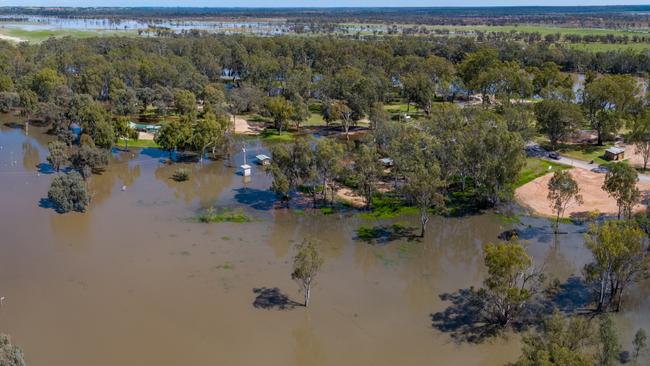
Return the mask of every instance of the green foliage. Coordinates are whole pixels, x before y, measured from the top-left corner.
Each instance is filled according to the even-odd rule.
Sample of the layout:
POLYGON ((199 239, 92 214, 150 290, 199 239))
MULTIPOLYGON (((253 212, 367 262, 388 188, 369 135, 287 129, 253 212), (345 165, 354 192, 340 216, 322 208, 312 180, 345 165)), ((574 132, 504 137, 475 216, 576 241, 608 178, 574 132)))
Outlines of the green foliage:
POLYGON ((61 167, 68 159, 68 146, 64 143, 57 140, 48 143, 48 148, 49 154, 47 158, 48 163, 50 163, 55 171, 59 172, 61 167))
POLYGON ((172 179, 177 182, 184 182, 189 180, 189 171, 183 168, 179 168, 174 171, 174 172, 172 176, 172 179))
POLYGON ((285 129, 287 124, 289 120, 294 114, 294 108, 284 97, 279 96, 275 97, 271 97, 267 98, 265 105, 266 110, 268 114, 272 117, 276 130, 281 134, 283 129, 285 129))
POLYGON ((98 173, 102 171, 108 163, 108 152, 104 150, 87 145, 82 145, 74 151, 70 157, 70 161, 74 169, 81 174, 84 179, 88 179, 92 173, 98 173))
POLYGON ((484 260, 488 275, 484 282, 484 287, 478 291, 479 297, 483 299, 484 303, 483 311, 487 320, 502 327, 509 325, 521 312, 526 304, 538 290, 538 286, 544 277, 532 269, 532 259, 526 252, 524 248, 515 238, 509 242, 501 242, 496 244, 490 243, 484 247, 484 260))
POLYGON ((291 278, 299 284, 304 294, 304 306, 308 307, 310 298, 311 288, 313 286, 315 279, 323 264, 324 260, 318 248, 315 243, 306 239, 301 243, 296 246, 296 254, 293 259, 293 268, 291 278))
POLYGON ((85 182, 81 175, 73 171, 72 173, 55 177, 52 182, 48 192, 48 198, 54 205, 57 211, 63 213, 73 211, 84 212, 90 201, 90 196, 86 188, 85 182))
POLYGON ((549 181, 548 186, 549 193, 548 193, 547 197, 554 212, 556 212, 556 216, 555 231, 557 232, 560 220, 568 206, 572 201, 581 204, 582 202, 582 197, 579 192, 580 190, 578 185, 569 172, 565 171, 557 171, 549 181))
POLYGON ((598 357, 598 364, 601 366, 613 366, 618 364, 618 357, 621 351, 621 347, 618 338, 618 334, 613 323, 611 316, 607 315, 603 315, 599 327, 599 339, 600 341, 598 357))
POLYGON ((647 244, 644 239, 644 234, 634 222, 620 221, 607 221, 599 225, 591 225, 589 232, 585 236, 585 245, 592 253, 594 261, 584 266, 585 279, 592 284, 597 311, 620 310, 622 303, 624 291, 633 283, 641 279, 648 272, 648 261, 647 244))
POLYGON ((172 153, 175 149, 185 147, 191 135, 191 130, 188 123, 182 123, 176 120, 172 120, 162 125, 159 131, 154 138, 154 142, 164 150, 168 151, 171 159, 172 153))
POLYGON ((618 217, 624 216, 628 219, 632 217, 632 211, 634 206, 638 201, 640 196, 640 192, 636 185, 638 181, 638 174, 636 170, 630 166, 624 163, 611 164, 606 175, 602 189, 607 192, 610 196, 616 200, 618 207, 618 217))
POLYGON ((253 218, 238 210, 232 210, 226 209, 217 211, 213 208, 208 208, 203 212, 196 217, 196 221, 203 223, 215 223, 222 222, 241 223, 252 222, 253 218))
POLYGON ((9 336, 4 334, 0 334, 0 365, 5 366, 26 366, 23 354, 20 348, 12 344, 9 336))
POLYGON ((556 148, 558 141, 565 140, 573 134, 583 123, 583 116, 581 111, 578 106, 568 101, 549 99, 551 100, 545 100, 535 104, 535 113, 540 131, 548 135, 552 149, 556 148))
POLYGON ((556 311, 549 318, 545 320, 540 332, 534 332, 524 337, 522 343, 522 354, 514 366, 590 366, 594 365, 594 358, 591 349, 597 342, 597 335, 587 317, 572 317, 566 320, 562 314, 556 311))

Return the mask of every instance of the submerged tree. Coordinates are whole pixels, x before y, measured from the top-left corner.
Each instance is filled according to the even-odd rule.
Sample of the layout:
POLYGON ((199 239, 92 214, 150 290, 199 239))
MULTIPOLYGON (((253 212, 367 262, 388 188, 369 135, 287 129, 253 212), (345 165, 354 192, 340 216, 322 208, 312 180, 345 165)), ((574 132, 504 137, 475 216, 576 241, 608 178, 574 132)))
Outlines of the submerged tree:
POLYGON ((59 172, 61 167, 68 159, 68 146, 64 143, 60 141, 56 140, 48 143, 48 148, 49 154, 47 160, 52 166, 55 171, 59 172))
POLYGON ((189 124, 180 122, 176 120, 173 120, 162 125, 159 132, 155 136, 154 140, 161 148, 169 153, 169 158, 172 159, 172 154, 175 150, 185 146, 191 135, 191 130, 189 124))
POLYGON ((87 191, 85 181, 79 173, 75 172, 69 174, 58 176, 54 178, 48 191, 48 198, 54 205, 57 211, 63 213, 73 211, 84 212, 90 201, 90 196, 87 191))
POLYGON ((479 298, 485 303, 483 309, 487 321, 502 327, 508 326, 521 312, 528 301, 537 293, 539 285, 543 279, 543 275, 533 269, 532 259, 526 252, 524 248, 517 240, 513 240, 496 244, 487 244, 484 249, 484 261, 489 275, 484 281, 484 287, 478 291, 479 298))
POLYGON ((298 282, 304 295, 304 306, 308 307, 310 299, 311 291, 315 279, 322 266, 324 261, 316 245, 311 241, 305 239, 304 241, 296 246, 297 253, 296 254, 293 261, 293 270, 291 275, 292 279, 298 282))
POLYGON ((640 196, 640 192, 636 185, 639 179, 637 171, 632 167, 624 163, 612 164, 606 175, 602 189, 609 193, 616 201, 618 206, 618 218, 620 219, 622 215, 629 219, 632 215, 632 211, 640 196))
POLYGON ((648 273, 648 246, 644 239, 644 234, 635 223, 622 221, 607 221, 600 225, 592 225, 585 237, 585 245, 591 252, 595 261, 584 266, 585 279, 593 285, 596 311, 620 310, 624 294, 629 285, 638 281, 648 273))
POLYGON ((24 366, 26 365, 23 354, 20 348, 13 344, 10 340, 9 336, 4 334, 0 334, 0 365, 7 366, 24 366))
POLYGON ((554 227, 555 234, 558 232, 559 222, 569 204, 573 201, 579 204, 582 204, 582 197, 578 185, 569 172, 565 171, 556 171, 548 184, 548 188, 549 192, 547 198, 550 202, 552 208, 556 214, 556 219, 554 227))
POLYGON ((571 317, 567 319, 559 312, 555 311, 544 323, 539 332, 533 332, 524 337, 522 341, 522 354, 514 365, 517 366, 589 366, 594 365, 594 356, 591 350, 597 343, 597 338, 595 330, 587 317, 571 317))
POLYGON ((100 172, 108 163, 108 152, 102 149, 101 149, 87 145, 82 145, 69 157, 73 168, 80 173, 83 178, 87 179, 94 173, 100 172))
POLYGON ((343 164, 344 150, 342 144, 333 139, 319 139, 316 144, 314 155, 315 166, 319 176, 322 180, 323 190, 323 199, 327 202, 327 189, 329 188, 331 191, 332 202, 334 199, 334 188, 332 185, 336 177, 340 175, 343 169, 343 164))

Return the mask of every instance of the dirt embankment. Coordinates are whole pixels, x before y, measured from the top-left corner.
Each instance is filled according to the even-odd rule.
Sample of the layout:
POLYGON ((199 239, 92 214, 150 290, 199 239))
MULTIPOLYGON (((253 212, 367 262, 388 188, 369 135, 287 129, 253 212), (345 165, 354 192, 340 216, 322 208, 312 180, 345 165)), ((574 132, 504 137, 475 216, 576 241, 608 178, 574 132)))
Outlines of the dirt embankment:
MULTIPOLYGON (((618 207, 615 200, 602 190, 605 175, 577 168, 571 170, 570 173, 577 182, 580 188, 580 193, 583 198, 583 203, 571 202, 565 213, 565 217, 583 214, 587 212, 598 211, 601 213, 614 215, 618 213, 618 207)), ((548 183, 553 174, 547 174, 536 179, 517 189, 515 193, 515 197, 519 203, 533 210, 540 215, 549 216, 555 215, 547 198, 548 192, 548 183)), ((650 192, 650 184, 644 183, 639 183, 638 186, 642 193, 642 198, 650 192)), ((634 207, 637 212, 646 208, 644 204, 639 204, 634 207)))

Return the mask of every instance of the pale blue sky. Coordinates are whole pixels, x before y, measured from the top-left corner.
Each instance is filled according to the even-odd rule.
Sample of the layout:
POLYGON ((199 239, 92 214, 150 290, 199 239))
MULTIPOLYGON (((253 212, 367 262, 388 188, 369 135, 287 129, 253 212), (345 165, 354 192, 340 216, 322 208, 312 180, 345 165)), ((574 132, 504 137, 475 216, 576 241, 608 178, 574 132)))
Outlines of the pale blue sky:
POLYGON ((237 0, 233 1, 215 0, 0 0, 0 6, 135 6, 177 6, 186 7, 190 6, 205 7, 344 7, 367 6, 525 6, 529 5, 550 6, 591 5, 637 5, 650 4, 650 0, 521 0, 397 0, 269 0, 237 0))

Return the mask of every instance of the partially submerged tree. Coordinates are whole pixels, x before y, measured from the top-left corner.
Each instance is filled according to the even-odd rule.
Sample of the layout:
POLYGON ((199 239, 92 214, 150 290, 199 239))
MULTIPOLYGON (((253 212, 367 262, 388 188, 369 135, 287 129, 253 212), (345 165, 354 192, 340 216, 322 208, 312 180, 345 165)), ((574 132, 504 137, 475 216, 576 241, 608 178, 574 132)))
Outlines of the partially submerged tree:
POLYGON ((483 309, 487 321, 502 327, 508 326, 521 312, 528 301, 537 293, 539 285, 543 279, 543 275, 534 270, 532 259, 526 252, 524 248, 517 240, 514 239, 508 242, 492 243, 487 244, 484 249, 484 261, 489 275, 484 281, 484 287, 479 290, 478 294, 484 303, 483 309))
POLYGON ((163 124, 159 131, 154 138, 154 140, 163 150, 168 151, 170 160, 172 158, 172 154, 175 150, 184 146, 191 135, 191 130, 189 124, 180 122, 176 120, 171 121, 163 124))
POLYGON ((522 354, 514 365, 519 366, 589 366, 594 365, 594 356, 592 350, 597 343, 597 336, 594 328, 588 318, 575 316, 567 319, 560 312, 556 311, 544 321, 540 331, 531 333, 522 338, 522 354))
POLYGON ((440 191, 442 184, 440 177, 440 169, 437 163, 424 164, 406 173, 406 182, 402 188, 408 198, 418 207, 420 214, 420 225, 421 223, 420 237, 424 237, 426 226, 429 220, 429 211, 433 206, 442 205, 444 201, 440 191))
POLYGON ((47 160, 52 166, 55 171, 59 172, 61 167, 68 159, 68 146, 64 143, 60 141, 56 140, 48 143, 48 148, 49 154, 47 160))
POLYGON ((129 139, 133 137, 133 135, 137 132, 132 128, 128 119, 123 117, 120 117, 115 121, 114 128, 116 134, 118 138, 123 140, 125 145, 125 150, 129 151, 128 150, 128 145, 129 139))
POLYGON ((556 218, 554 228, 555 233, 557 233, 560 219, 564 214, 569 204, 573 202, 580 204, 582 203, 582 197, 579 192, 580 192, 579 186, 568 171, 556 171, 551 179, 549 180, 548 187, 549 192, 547 198, 550 202, 551 207, 556 214, 556 218))
POLYGON ((616 200, 618 207, 618 218, 620 219, 622 215, 627 218, 631 218, 634 205, 637 203, 640 197, 640 192, 636 185, 639 179, 637 171, 632 167, 624 162, 611 165, 607 173, 602 189, 607 192, 610 196, 616 200))
POLYGON ((8 335, 0 334, 0 365, 7 366, 24 366, 26 365, 23 354, 20 348, 13 344, 12 343, 8 335))
POLYGON ((594 261, 584 267, 585 279, 593 285, 596 311, 601 312, 610 310, 619 311, 621 307, 625 291, 630 285, 638 281, 648 273, 648 246, 644 238, 644 234, 635 223, 623 221, 607 221, 600 225, 591 225, 589 232, 585 236, 585 244, 594 257, 594 261))
POLYGON ((108 152, 98 148, 87 145, 81 145, 70 157, 70 161, 74 169, 81 174, 84 179, 88 179, 93 173, 101 172, 108 163, 108 152))
POLYGON ((291 276, 300 286, 304 296, 304 306, 308 308, 310 299, 311 291, 313 285, 316 277, 322 266, 324 261, 317 246, 311 241, 305 239, 304 241, 296 246, 297 252, 293 260, 293 270, 291 276))
POLYGON ((82 176, 76 172, 69 173, 71 174, 61 175, 54 178, 48 191, 48 198, 54 205, 57 211, 63 213, 73 211, 84 212, 90 201, 90 196, 87 191, 85 182, 82 176))
POLYGON ((332 202, 334 199, 334 189, 333 185, 334 181, 341 173, 343 169, 343 162, 344 152, 343 145, 334 139, 328 139, 324 138, 317 141, 314 153, 314 162, 319 176, 322 180, 323 190, 323 199, 327 202, 327 193, 328 187, 331 191, 332 202))

